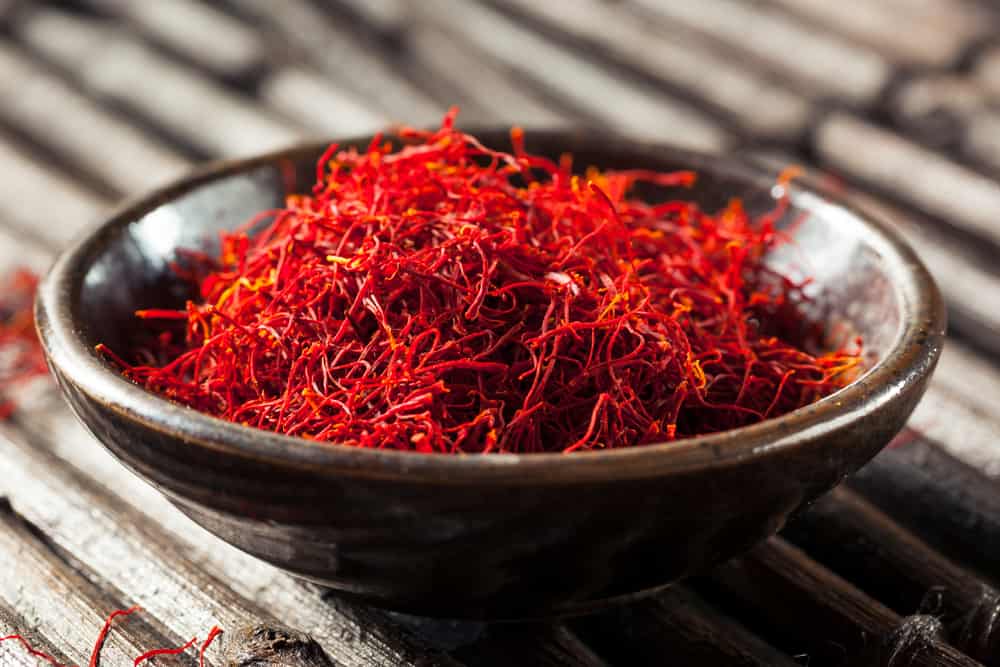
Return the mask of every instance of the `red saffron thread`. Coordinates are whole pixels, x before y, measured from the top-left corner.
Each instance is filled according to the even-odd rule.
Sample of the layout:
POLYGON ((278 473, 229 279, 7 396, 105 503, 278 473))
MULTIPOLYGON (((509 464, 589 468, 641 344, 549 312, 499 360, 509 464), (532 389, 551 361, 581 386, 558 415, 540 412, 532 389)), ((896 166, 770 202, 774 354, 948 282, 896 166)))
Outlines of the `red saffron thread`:
POLYGON ((100 654, 107 636, 110 631, 113 621, 118 617, 130 615, 142 609, 136 605, 128 609, 113 611, 107 618, 95 642, 89 662, 89 667, 97 667, 100 660, 100 654))
POLYGON ((51 656, 43 652, 36 650, 32 646, 23 636, 15 634, 3 637, 0 637, 0 643, 10 640, 15 640, 22 644, 22 645, 29 655, 41 658, 45 660, 55 667, 65 667, 51 656))
POLYGON ((198 637, 194 637, 180 647, 172 648, 164 648, 151 650, 146 652, 135 658, 133 665, 136 667, 142 663, 157 656, 166 655, 174 655, 181 654, 196 643, 198 637))
POLYGON ((35 293, 38 283, 38 275, 26 269, 18 269, 8 274, 0 288, 0 421, 12 415, 16 405, 13 395, 15 389, 35 378, 47 375, 48 371, 42 350, 35 332, 33 311, 35 293))
POLYGON ((222 634, 222 630, 217 626, 213 626, 205 640, 199 649, 199 667, 204 667, 205 655, 207 649, 220 634, 222 634))
MULTIPOLYGON (((88 667, 97 667, 100 662, 100 657, 106 638, 110 632, 113 621, 120 616, 126 616, 141 610, 137 605, 129 609, 113 611, 107 618, 93 647, 88 667)), ((175 648, 163 648, 150 650, 135 658, 134 667, 159 655, 178 655, 195 645, 198 639, 196 636, 182 646, 175 648)), ((22 635, 14 634, 0 638, 0 643, 10 640, 19 642, 30 655, 44 659, 55 667, 70 667, 60 663, 53 657, 43 652, 36 650, 22 635)), ((213 626, 199 649, 198 657, 199 661, 199 667, 204 667, 206 651, 213 642, 223 631, 217 626, 213 626)))
POLYGON ((689 200, 645 201, 632 192, 658 187, 661 199, 695 183, 695 173, 588 169, 583 176, 572 175, 572 155, 554 160, 528 152, 523 131, 512 129, 513 154, 494 150, 454 127, 455 109, 436 131, 401 129, 401 149, 378 137, 365 149, 329 147, 318 162, 312 193, 288 196, 284 210, 268 211, 223 236, 214 263, 202 253, 188 252, 191 266, 177 267, 178 278, 191 282, 199 294, 182 308, 139 310, 150 339, 120 354, 98 347, 129 379, 166 398, 235 423, 340 445, 437 453, 579 451, 648 444, 741 427, 805 406, 849 383, 860 368, 860 347, 823 352, 825 325, 808 319, 807 281, 797 282, 767 266, 766 254, 788 239, 778 226, 789 207, 788 184, 797 172, 788 169, 778 180, 782 194, 772 211, 752 218, 737 199, 715 214, 689 200))

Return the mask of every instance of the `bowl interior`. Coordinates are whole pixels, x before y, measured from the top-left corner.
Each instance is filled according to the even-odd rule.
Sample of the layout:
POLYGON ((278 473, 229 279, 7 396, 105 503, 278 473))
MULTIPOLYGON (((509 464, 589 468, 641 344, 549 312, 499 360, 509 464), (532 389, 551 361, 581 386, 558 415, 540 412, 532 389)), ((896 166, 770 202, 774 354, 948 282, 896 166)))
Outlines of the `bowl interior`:
MULTIPOLYGON (((285 194, 308 192, 315 178, 315 164, 322 147, 316 146, 238 165, 164 194, 122 224, 106 228, 102 242, 91 244, 91 256, 84 260, 84 279, 80 282, 78 298, 71 299, 73 321, 88 348, 102 342, 119 352, 127 350, 143 324, 133 315, 138 308, 180 307, 191 294, 191 286, 177 277, 170 264, 182 259, 182 249, 217 252, 219 232, 240 226, 261 211, 283 205, 285 194)), ((775 249, 768 257, 769 264, 792 278, 812 277, 808 290, 812 318, 828 323, 823 347, 839 347, 859 334, 864 340, 867 368, 883 359, 901 333, 902 304, 882 256, 876 233, 854 214, 809 191, 792 187, 792 205, 780 222, 795 242, 775 249)), ((528 133, 528 149, 555 157, 566 151, 573 153, 576 167, 675 169, 696 169, 699 178, 691 190, 652 188, 637 194, 647 199, 691 198, 711 213, 723 208, 733 196, 741 198, 751 215, 772 210, 782 190, 774 181, 745 168, 723 165, 702 156, 629 146, 623 150, 610 143, 564 133, 528 133)), ((510 143, 505 132, 479 133, 487 145, 506 148, 510 143)), ((361 139, 353 144, 363 148, 367 142, 361 139)))

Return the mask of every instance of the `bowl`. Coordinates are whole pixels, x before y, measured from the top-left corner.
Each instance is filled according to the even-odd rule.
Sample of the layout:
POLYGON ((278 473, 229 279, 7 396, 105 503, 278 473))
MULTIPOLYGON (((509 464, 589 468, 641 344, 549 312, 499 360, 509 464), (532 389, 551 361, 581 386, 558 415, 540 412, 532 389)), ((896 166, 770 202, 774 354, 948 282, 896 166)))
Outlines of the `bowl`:
MULTIPOLYGON (((324 142, 244 160, 217 163, 124 206, 60 257, 41 286, 37 307, 38 329, 54 375, 77 416, 122 463, 163 493, 183 512, 223 540, 286 571, 382 606, 424 615, 464 618, 525 618, 580 612, 649 592, 735 556, 780 529, 788 517, 868 461, 900 430, 923 392, 942 346, 946 318, 937 288, 919 260, 890 227, 821 192, 791 185, 788 227, 796 242, 770 255, 768 261, 788 272, 812 272, 815 304, 831 323, 829 336, 863 335, 869 370, 849 386, 809 406, 756 425, 687 440, 616 450, 562 454, 441 455, 367 450, 311 442, 229 423, 165 400, 122 378, 93 348, 101 341, 118 350, 136 329, 135 309, 182 303, 188 292, 168 268, 179 248, 214 249, 219 231, 237 226, 262 209, 281 205, 286 193, 309 191, 324 142)), ((734 158, 706 155, 585 132, 527 132, 529 149, 553 156, 572 151, 579 166, 697 170, 699 181, 687 194, 714 210, 739 195, 751 211, 770 210, 779 194, 773 177, 734 158)), ((479 133, 488 146, 509 146, 505 130, 479 133)), ((340 144, 368 146, 367 137, 340 144)))

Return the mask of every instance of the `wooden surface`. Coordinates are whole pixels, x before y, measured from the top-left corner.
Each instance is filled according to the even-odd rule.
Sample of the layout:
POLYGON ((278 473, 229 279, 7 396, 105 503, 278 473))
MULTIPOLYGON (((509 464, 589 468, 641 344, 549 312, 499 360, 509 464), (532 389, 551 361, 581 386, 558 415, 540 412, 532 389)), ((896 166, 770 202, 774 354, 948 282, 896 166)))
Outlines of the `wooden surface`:
MULTIPOLYGON (((106 644, 104 665, 124 665, 144 649, 178 645, 218 624, 235 637, 242 626, 280 623, 311 634, 336 665, 875 664, 977 664, 1000 664, 981 593, 996 607, 997 557, 976 548, 1000 544, 1000 454, 1000 71, 1000 12, 977 0, 679 0, 583 0, 552 4, 518 0, 222 0, 69 0, 57 3, 0 0, 0 272, 23 264, 42 270, 57 252, 116 203, 209 158, 246 155, 308 137, 363 133, 395 121, 431 125, 454 103, 468 124, 589 125, 707 150, 731 151, 777 170, 792 160, 815 167, 810 177, 847 189, 857 201, 899 224, 933 270, 951 306, 952 335, 931 388, 899 445, 787 534, 791 542, 774 541, 691 586, 605 615, 559 623, 493 627, 417 619, 365 608, 257 562, 208 535, 120 466, 75 421, 46 381, 24 391, 22 408, 0 430, 0 634, 17 631, 64 662, 83 663, 106 614, 139 603, 144 614, 117 626, 106 644)), ((17 645, 0 644, 0 665, 35 665, 17 645)), ((222 641, 207 662, 222 665, 222 641)))

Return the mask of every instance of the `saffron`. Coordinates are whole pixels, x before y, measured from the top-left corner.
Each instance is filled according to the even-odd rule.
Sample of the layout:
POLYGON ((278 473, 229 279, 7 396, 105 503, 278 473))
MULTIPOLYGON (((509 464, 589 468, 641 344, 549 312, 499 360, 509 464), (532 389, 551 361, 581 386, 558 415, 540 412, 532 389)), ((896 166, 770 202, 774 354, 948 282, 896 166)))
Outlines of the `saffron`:
POLYGON ((695 173, 588 169, 583 176, 573 173, 571 155, 555 161, 526 151, 523 131, 512 130, 513 152, 496 151, 454 127, 454 109, 436 131, 401 129, 399 149, 378 135, 365 150, 330 146, 317 165, 317 179, 311 193, 290 195, 283 209, 263 212, 245 225, 221 236, 221 250, 213 262, 202 256, 177 268, 179 279, 193 280, 199 294, 182 309, 139 310, 150 340, 120 355, 98 346, 127 378, 168 399, 239 424, 333 444, 434 453, 574 452, 663 442, 745 426, 807 405, 850 382, 860 366, 859 348, 821 352, 824 326, 805 317, 805 285, 769 268, 764 256, 788 239, 776 226, 788 207, 787 188, 772 212, 751 218, 737 198, 715 214, 684 198, 648 203, 633 194, 638 183, 674 193, 695 183, 695 173))
POLYGON ((142 663, 147 661, 157 656, 168 655, 177 655, 182 653, 196 643, 198 637, 194 637, 180 647, 172 648, 164 648, 151 650, 142 654, 135 659, 133 665, 136 667, 142 663))
MULTIPOLYGON (((106 619, 92 649, 88 667, 99 667, 101 654, 106 639, 111 629, 113 623, 117 618, 130 615, 141 610, 137 605, 128 609, 113 611, 106 619)), ((148 651, 135 658, 133 665, 137 667, 142 663, 160 655, 177 655, 183 653, 196 644, 199 638, 195 637, 182 646, 175 648, 161 648, 148 651)), ((54 667, 70 667, 60 663, 53 657, 43 652, 36 650, 22 635, 14 634, 0 638, 0 643, 10 640, 19 642, 30 655, 46 660, 54 667)), ((206 651, 213 642, 223 631, 217 626, 213 626, 205 640, 200 646, 198 655, 199 667, 204 667, 206 651)))
POLYGON ((0 643, 11 640, 12 641, 18 641, 24 648, 29 655, 45 660, 55 667, 65 667, 51 656, 43 652, 34 649, 27 639, 18 634, 16 634, 0 637, 0 643))
POLYGON ((38 282, 38 275, 26 269, 18 269, 8 274, 0 288, 0 421, 10 415, 16 407, 12 391, 35 378, 47 375, 48 371, 43 353, 35 332, 33 311, 34 297, 38 282))

